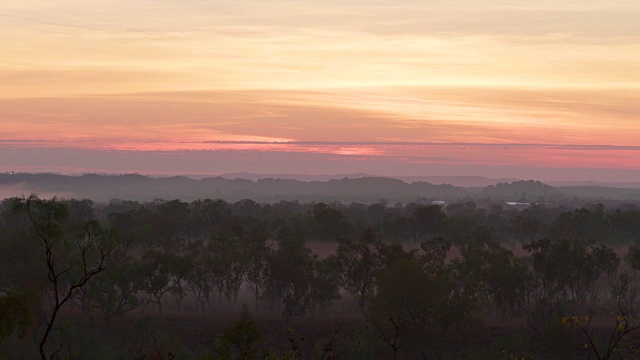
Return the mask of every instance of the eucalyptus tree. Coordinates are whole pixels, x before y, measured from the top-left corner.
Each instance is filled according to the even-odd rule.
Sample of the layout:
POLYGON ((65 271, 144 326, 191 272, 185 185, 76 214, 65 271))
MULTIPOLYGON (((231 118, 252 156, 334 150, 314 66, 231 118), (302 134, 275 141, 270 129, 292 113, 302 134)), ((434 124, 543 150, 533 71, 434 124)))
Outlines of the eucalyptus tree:
POLYGON ((459 286, 459 274, 454 265, 445 261, 449 243, 439 238, 423 244, 424 253, 408 252, 381 270, 376 278, 376 292, 371 297, 367 311, 369 323, 383 341, 392 351, 392 358, 398 358, 401 349, 408 347, 419 347, 424 345, 426 331, 436 329, 441 330, 475 321, 473 310, 474 297, 459 286))
POLYGON ((226 233, 216 233, 211 235, 206 251, 210 254, 208 265, 213 285, 218 289, 219 301, 224 296, 229 304, 235 304, 244 278, 244 270, 242 265, 240 241, 234 234, 226 233))
POLYGON ((380 248, 384 245, 377 237, 376 233, 371 229, 366 229, 363 233, 356 241, 343 238, 338 239, 338 247, 335 255, 331 258, 340 274, 340 284, 347 292, 353 296, 363 314, 366 314, 366 307, 369 297, 375 293, 375 280, 377 275, 385 266, 384 259, 380 252, 380 248))
POLYGON ((392 350, 392 358, 396 359, 400 350, 413 340, 417 341, 425 328, 431 325, 434 313, 437 309, 431 301, 434 297, 433 290, 429 285, 429 278, 420 262, 416 258, 412 260, 404 260, 383 270, 376 279, 378 291, 372 296, 368 313, 369 321, 381 339, 392 350))
POLYGON ((304 245, 305 240, 303 235, 292 231, 287 228, 281 228, 277 234, 278 248, 269 255, 265 272, 266 285, 263 294, 263 298, 273 305, 282 310, 282 315, 287 319, 304 314, 311 302, 311 281, 313 274, 314 257, 309 249, 304 245))
POLYGON ((410 219, 411 228, 414 241, 416 244, 440 235, 444 228, 447 217, 439 205, 431 205, 429 206, 421 206, 415 209, 410 219))
POLYGON ((193 294, 196 307, 200 307, 204 311, 206 305, 210 305, 210 296, 214 286, 210 280, 209 275, 209 259, 211 255, 205 251, 204 242, 202 241, 193 241, 188 246, 188 252, 184 255, 190 264, 185 279, 187 290, 193 294))
POLYGON ((340 298, 339 288, 340 280, 340 274, 335 267, 335 262, 330 258, 320 259, 317 255, 313 255, 312 265, 310 277, 310 306, 313 311, 317 310, 321 313, 325 313, 328 307, 340 298))
POLYGON ((271 254, 272 250, 267 243, 270 235, 265 226, 257 226, 247 230, 239 240, 240 250, 240 254, 242 265, 244 280, 249 287, 254 296, 256 310, 259 310, 259 306, 260 296, 266 285, 266 272, 267 262, 271 254))
POLYGON ((20 338, 24 338, 27 334, 29 329, 32 325, 34 319, 34 315, 31 302, 27 293, 23 293, 5 292, 0 295, 0 342, 5 338, 7 338, 17 333, 20 338))
POLYGON ((412 252, 405 252, 401 244, 384 244, 372 228, 366 228, 358 239, 352 240, 338 237, 338 247, 335 254, 326 259, 332 263, 335 270, 339 275, 339 285, 354 297, 362 313, 366 315, 368 300, 376 291, 376 277, 383 269, 411 256, 412 252))
POLYGON ((135 310, 141 304, 137 294, 141 289, 142 283, 141 270, 140 265, 133 261, 123 262, 124 263, 109 264, 103 275, 90 283, 79 293, 77 297, 85 314, 93 321, 93 312, 97 310, 102 316, 104 320, 108 320, 114 317, 120 317, 131 311, 135 310))
POLYGON ((618 268, 620 259, 611 248, 602 245, 596 246, 584 241, 573 238, 565 239, 545 238, 531 242, 523 248, 529 253, 528 257, 535 283, 535 287, 531 292, 532 299, 531 303, 532 307, 527 309, 529 322, 532 327, 538 330, 560 314, 569 312, 574 313, 578 312, 588 299, 595 297, 597 290, 595 286, 599 278, 604 274, 613 275, 618 268))
POLYGON ((313 228, 313 232, 320 240, 333 240, 350 231, 351 225, 346 219, 341 210, 329 206, 325 203, 318 203, 313 208, 308 215, 310 217, 313 228))
POLYGON ((214 233, 222 231, 230 226, 233 222, 232 209, 230 204, 223 200, 204 199, 195 201, 190 204, 191 214, 191 225, 193 233, 201 239, 206 239, 214 233))
MULTIPOLYGON (((109 237, 97 221, 84 219, 72 228, 68 227, 69 208, 55 198, 48 200, 44 200, 32 195, 26 198, 15 199, 13 206, 14 210, 25 218, 26 235, 40 251, 41 266, 37 268, 47 280, 41 291, 45 296, 44 312, 45 329, 43 334, 38 341, 40 359, 47 359, 47 343, 55 327, 56 321, 62 308, 76 296, 80 290, 106 269, 106 262, 110 253, 109 237)), ((59 349, 49 355, 50 359, 56 357, 59 349)))
POLYGON ((145 294, 147 298, 147 304, 154 303, 158 306, 158 310, 160 314, 161 320, 164 323, 163 297, 168 293, 172 292, 175 287, 175 283, 171 281, 172 272, 170 254, 153 250, 149 250, 145 252, 140 260, 140 269, 141 283, 140 288, 145 294))

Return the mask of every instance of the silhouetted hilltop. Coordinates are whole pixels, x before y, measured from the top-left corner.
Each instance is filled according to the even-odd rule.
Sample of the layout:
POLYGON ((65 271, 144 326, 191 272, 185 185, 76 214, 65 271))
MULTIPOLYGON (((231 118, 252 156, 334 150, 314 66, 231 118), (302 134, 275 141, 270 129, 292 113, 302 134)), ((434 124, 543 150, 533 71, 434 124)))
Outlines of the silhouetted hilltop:
POLYGON ((547 184, 558 187, 589 187, 610 188, 633 189, 640 189, 640 181, 634 182, 609 182, 587 181, 548 181, 547 184))
POLYGON ((635 188, 619 188, 600 186, 570 186, 562 187, 562 192, 568 196, 571 196, 579 198, 586 198, 595 200, 612 199, 619 199, 640 200, 640 184, 635 188))
POLYGON ((407 182, 427 182, 433 184, 447 184, 462 187, 484 187, 501 183, 508 183, 518 181, 520 179, 510 178, 501 178, 497 179, 480 176, 403 176, 398 178, 407 182))
POLYGON ((217 177, 197 179, 181 176, 155 178, 136 174, 110 175, 87 174, 79 176, 52 174, 5 173, 0 175, 0 198, 24 195, 35 193, 43 197, 59 196, 65 198, 88 198, 97 201, 107 201, 114 198, 147 201, 159 198, 189 201, 201 198, 217 198, 233 201, 247 198, 262 202, 273 202, 283 200, 313 201, 374 202, 384 199, 390 202, 406 202, 420 200, 440 200, 450 202, 465 198, 489 198, 496 201, 527 202, 555 201, 576 199, 591 200, 640 201, 640 189, 611 188, 591 186, 553 187, 538 181, 518 181, 480 187, 463 187, 444 184, 437 185, 423 181, 407 182, 396 178, 373 177, 332 179, 325 181, 306 181, 276 178, 261 178, 255 181, 241 178, 232 179, 217 177))
MULTIPOLYGON (((322 174, 288 174, 290 173, 262 174, 244 172, 242 173, 231 173, 221 174, 220 177, 231 179, 245 179, 255 181, 262 179, 285 179, 298 180, 307 182, 312 181, 324 181, 347 178, 353 178, 374 177, 375 175, 363 173, 350 173, 326 175, 322 174)), ((206 175, 201 177, 207 177, 206 175)))
POLYGON ((482 191, 482 195, 493 198, 522 202, 531 202, 551 198, 556 198, 562 195, 562 192, 544 183, 537 181, 530 180, 528 181, 518 181, 510 183, 500 183, 496 185, 492 185, 488 186, 482 191))
MULTIPOLYGON (((436 185, 442 185, 446 184, 461 187, 483 187, 500 183, 505 183, 519 181, 519 179, 511 178, 502 178, 496 179, 479 176, 387 176, 386 178, 398 179, 408 183, 424 182, 436 185)), ((244 173, 233 173, 229 174, 222 174, 221 177, 229 179, 245 179, 255 181, 263 179, 288 179, 304 181, 324 181, 335 180, 347 178, 353 179, 378 177, 380 176, 362 173, 324 175, 298 174, 266 174, 244 173)), ((200 176, 201 178, 207 176, 200 176)))
POLYGON ((182 176, 155 178, 135 174, 119 175, 103 175, 89 174, 78 176, 72 176, 53 174, 0 174, 0 195, 4 197, 35 193, 45 196, 88 198, 98 201, 105 201, 115 198, 146 201, 156 198, 191 200, 202 198, 220 198, 231 201, 249 198, 258 201, 298 200, 303 201, 355 201, 370 202, 386 199, 390 201, 413 201, 419 198, 433 198, 454 200, 470 195, 466 189, 449 185, 434 185, 422 182, 409 183, 396 179, 380 177, 373 177, 333 179, 326 181, 304 181, 289 179, 266 178, 255 181, 244 179, 229 179, 221 177, 194 179, 182 176))

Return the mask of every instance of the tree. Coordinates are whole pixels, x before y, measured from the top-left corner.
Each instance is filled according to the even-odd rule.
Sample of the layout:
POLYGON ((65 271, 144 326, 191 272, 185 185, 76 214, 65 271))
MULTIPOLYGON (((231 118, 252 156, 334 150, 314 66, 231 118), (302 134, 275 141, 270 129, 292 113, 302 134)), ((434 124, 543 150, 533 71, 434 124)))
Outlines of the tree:
POLYGON ((315 228, 315 232, 320 239, 325 240, 331 240, 335 239, 342 234, 349 232, 350 225, 341 211, 330 207, 324 203, 320 203, 315 205, 310 214, 313 224, 315 228))
POLYGON ((305 247, 303 234, 292 232, 287 228, 283 228, 277 233, 278 249, 268 257, 266 271, 266 286, 263 296, 272 303, 282 308, 282 314, 287 320, 294 316, 299 316, 304 314, 311 301, 311 281, 313 274, 313 264, 314 258, 309 249, 305 247))
POLYGON ((546 238, 534 241, 523 247, 529 254, 529 259, 535 282, 535 288, 532 292, 535 302, 533 311, 528 310, 528 317, 531 325, 538 329, 545 326, 550 319, 563 312, 570 312, 577 313, 587 297, 592 292, 597 281, 602 274, 613 274, 618 267, 620 260, 613 250, 603 245, 593 246, 586 242, 576 239, 554 239, 546 238))
POLYGON ((365 230, 360 238, 356 241, 340 238, 338 240, 339 246, 333 259, 341 276, 341 286, 355 298, 363 314, 366 314, 366 307, 369 297, 375 293, 375 281, 377 274, 385 267, 385 260, 379 251, 383 246, 382 242, 377 239, 377 236, 371 228, 365 230))
MULTIPOLYGON (((45 290, 50 299, 50 308, 45 316, 45 331, 38 342, 40 358, 43 360, 47 358, 46 351, 46 345, 54 328, 58 314, 65 304, 70 300, 88 283, 98 274, 105 270, 105 261, 109 254, 107 239, 102 237, 103 232, 99 224, 95 221, 85 222, 80 236, 71 236, 65 227, 65 221, 69 215, 68 208, 54 198, 50 200, 43 200, 32 194, 30 197, 17 200, 14 204, 14 210, 27 216, 29 226, 28 230, 30 238, 36 241, 41 248, 48 281, 48 285, 45 290)), ((59 350, 50 354, 50 358, 54 358, 59 350)))
POLYGON ((213 234, 210 239, 207 249, 205 249, 213 255, 209 258, 209 263, 212 279, 215 279, 215 285, 218 289, 219 299, 224 295, 227 300, 228 304, 235 304, 244 276, 244 271, 241 256, 240 240, 234 235, 223 233, 218 234, 213 234))
POLYGON ((634 242, 629 248, 626 257, 625 255, 625 260, 632 268, 636 270, 640 270, 640 237, 637 237, 634 242))
POLYGON ((20 338, 24 338, 32 324, 34 317, 33 311, 31 307, 29 296, 25 293, 20 294, 8 292, 0 295, 0 341, 11 336, 17 332, 20 338))
POLYGON ((76 298, 80 303, 83 311, 90 319, 93 324, 93 315, 95 309, 101 312, 104 320, 123 315, 130 311, 134 310, 140 304, 136 293, 140 290, 141 284, 140 267, 137 263, 131 262, 109 264, 103 275, 88 284, 79 291, 76 298))
POLYGON ((625 338, 630 337, 630 334, 640 329, 640 324, 636 316, 626 315, 623 313, 615 312, 611 314, 614 318, 613 325, 608 337, 600 344, 596 335, 596 328, 591 317, 587 316, 582 317, 578 316, 564 317, 561 321, 563 325, 571 324, 579 330, 586 342, 581 349, 583 352, 587 351, 593 354, 597 360, 608 360, 613 359, 614 353, 625 338))
POLYGON ((541 232, 543 225, 540 220, 527 214, 523 212, 523 214, 520 214, 510 221, 513 227, 513 231, 516 236, 519 240, 523 242, 525 241, 529 242, 534 241, 539 233, 541 232))
POLYGON ((215 351, 218 356, 213 355, 205 358, 206 359, 241 360, 249 360, 258 358, 259 352, 258 345, 262 338, 261 332, 257 325, 252 319, 246 308, 243 310, 241 318, 233 323, 230 327, 225 330, 218 340, 216 346, 215 351))
POLYGON ((410 229, 411 228, 410 223, 411 222, 409 218, 401 215, 393 214, 386 214, 381 222, 383 236, 385 240, 398 241, 406 241, 412 237, 410 229))
POLYGON ((392 349, 393 359, 397 358, 398 350, 404 346, 403 342, 411 335, 420 334, 429 323, 433 317, 432 311, 436 310, 428 301, 433 297, 429 283, 429 279, 420 262, 415 259, 402 261, 382 271, 377 280, 378 292, 372 297, 369 312, 369 318, 372 325, 378 332, 381 339, 392 349))
POLYGON ((323 314, 332 303, 340 298, 339 289, 340 275, 334 265, 336 264, 330 258, 320 259, 314 254, 310 280, 311 281, 310 288, 311 293, 310 297, 312 309, 314 310, 318 309, 323 314))
POLYGON ((194 233, 200 233, 201 237, 208 238, 211 234, 222 231, 233 223, 231 206, 223 200, 216 200, 206 199, 204 200, 197 200, 191 204, 192 212, 192 224, 194 228, 194 233))
POLYGON ((191 213, 187 203, 176 200, 161 202, 153 210, 146 213, 146 222, 151 227, 153 239, 153 248, 160 246, 167 251, 177 252, 181 251, 189 240, 190 236, 190 223, 191 213))
POLYGON ((210 300, 210 295, 214 286, 210 280, 209 267, 210 259, 211 255, 204 251, 205 250, 203 241, 195 241, 188 244, 188 253, 184 255, 186 260, 190 263, 185 279, 187 288, 194 296, 196 306, 200 306, 204 312, 205 304, 209 306, 210 300))
POLYGON ((413 232, 414 241, 416 244, 422 241, 427 240, 438 235, 443 230, 447 216, 442 212, 442 208, 438 205, 431 205, 429 206, 421 206, 417 208, 412 215, 411 220, 410 219, 413 232))
POLYGON ((158 307, 162 322, 164 322, 163 302, 162 302, 164 295, 170 292, 175 288, 175 284, 171 280, 172 271, 171 266, 170 254, 149 250, 142 256, 140 265, 141 277, 141 288, 147 295, 147 303, 155 303, 158 307))
POLYGON ((240 240, 240 248, 242 265, 244 276, 244 281, 247 283, 254 295, 255 301, 256 311, 259 310, 259 304, 260 294, 265 286, 265 269, 267 265, 267 260, 270 253, 270 249, 267 245, 268 233, 263 226, 248 231, 240 240))
POLYGON ((444 329, 474 321, 472 314, 474 297, 459 287, 460 282, 454 266, 443 262, 447 243, 439 240, 439 244, 426 244, 422 247, 430 250, 421 255, 411 253, 381 270, 376 279, 376 292, 372 297, 368 308, 369 320, 383 341, 391 348, 394 360, 398 356, 398 352, 401 348, 422 343, 424 339, 421 338, 425 330, 433 328, 444 329), (436 259, 431 258, 436 254, 436 259))
POLYGON ((530 282, 529 275, 529 269, 521 259, 516 258, 512 252, 504 248, 488 229, 475 231, 473 239, 460 247, 462 258, 455 261, 455 266, 466 283, 465 288, 484 305, 488 305, 494 315, 503 318, 510 315, 514 315, 519 306, 526 302, 527 286, 530 282))
POLYGON ((174 254, 170 254, 165 258, 169 261, 170 273, 170 282, 174 285, 170 292, 174 296, 179 310, 181 308, 184 298, 189 294, 186 285, 186 280, 192 272, 194 264, 188 255, 174 254))
POLYGON ((443 329, 456 325, 474 321, 473 313, 476 309, 477 298, 478 280, 475 275, 466 270, 457 259, 447 262, 447 256, 452 243, 441 236, 421 243, 422 253, 416 256, 428 281, 429 295, 424 300, 432 309, 430 313, 430 325, 443 329))
POLYGON ((137 294, 140 289, 141 283, 140 263, 132 256, 128 241, 119 236, 113 236, 114 232, 111 228, 110 235, 111 242, 110 246, 111 252, 105 264, 106 269, 101 275, 81 288, 74 298, 73 304, 80 307, 83 312, 94 325, 94 314, 96 310, 101 312, 105 321, 117 316, 121 316, 134 309, 139 305, 137 294))

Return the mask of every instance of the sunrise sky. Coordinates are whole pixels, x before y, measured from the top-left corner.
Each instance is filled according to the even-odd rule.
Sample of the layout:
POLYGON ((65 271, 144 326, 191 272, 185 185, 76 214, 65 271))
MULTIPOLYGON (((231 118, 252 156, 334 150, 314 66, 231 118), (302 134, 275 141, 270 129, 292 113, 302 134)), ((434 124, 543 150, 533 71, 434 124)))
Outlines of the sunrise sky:
POLYGON ((562 180, 640 181, 640 0, 512 0, 232 0, 3 0, 0 10, 0 171, 83 173, 214 174, 233 172, 320 174, 363 172, 376 175, 474 175, 562 180))

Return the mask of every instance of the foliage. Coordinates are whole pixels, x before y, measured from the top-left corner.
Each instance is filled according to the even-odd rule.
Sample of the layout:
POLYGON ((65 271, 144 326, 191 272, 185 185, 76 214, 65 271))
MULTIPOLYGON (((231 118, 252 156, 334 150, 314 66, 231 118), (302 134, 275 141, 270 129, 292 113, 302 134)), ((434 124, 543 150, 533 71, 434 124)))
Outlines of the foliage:
POLYGON ((16 293, 8 292, 0 295, 0 341, 13 335, 16 333, 21 340, 27 335, 28 330, 33 326, 34 316, 29 294, 25 293, 16 293))
POLYGON ((604 274, 614 274, 619 265, 620 260, 613 250, 603 245, 593 246, 583 241, 575 239, 551 239, 547 238, 533 242, 523 247, 530 255, 530 261, 535 282, 535 286, 531 291, 531 295, 535 301, 533 311, 529 312, 529 320, 531 325, 538 328, 542 327, 561 312, 570 309, 578 309, 592 292, 597 280, 604 274))
POLYGON ((386 260, 382 253, 386 245, 379 240, 373 229, 366 229, 357 241, 341 238, 338 239, 339 246, 335 256, 332 260, 340 273, 341 279, 341 284, 350 294, 356 298, 361 311, 365 314, 368 298, 375 293, 375 281, 378 274, 385 266, 386 260))
POLYGON ((210 356, 205 359, 214 359, 229 360, 233 359, 242 360, 248 360, 257 358, 260 353, 258 346, 262 338, 261 332, 257 325, 251 318, 245 307, 240 319, 234 322, 230 327, 225 330, 218 340, 216 344, 215 352, 218 356, 210 356))
POLYGON ((304 315, 311 301, 311 279, 313 278, 314 258, 309 249, 304 246, 304 239, 302 235, 283 227, 278 234, 278 249, 270 255, 267 261, 267 279, 264 297, 273 305, 281 309, 283 316, 288 319, 295 316, 304 315))
MULTIPOLYGON (((208 199, 191 202, 155 200, 145 204, 122 200, 100 205, 89 200, 45 200, 35 197, 4 199, 0 204, 0 329, 5 344, 18 344, 19 338, 33 331, 47 358, 58 356, 91 357, 90 351, 98 349, 100 329, 116 322, 133 320, 150 302, 158 307, 148 328, 154 335, 140 340, 140 357, 156 352, 166 358, 177 350, 166 332, 181 317, 238 312, 237 299, 248 294, 260 319, 292 326, 306 322, 301 317, 312 312, 318 322, 337 311, 345 314, 358 307, 361 313, 347 317, 358 329, 335 333, 328 330, 303 343, 300 332, 281 334, 277 345, 259 333, 255 322, 237 322, 219 340, 235 357, 246 351, 256 357, 287 358, 314 357, 371 358, 391 350, 399 357, 438 352, 418 351, 428 336, 441 337, 448 331, 481 329, 482 320, 501 325, 529 321, 531 344, 545 358, 574 356, 573 343, 583 331, 574 324, 561 325, 560 318, 586 313, 592 319, 614 307, 626 330, 634 329, 638 289, 635 269, 640 269, 639 241, 630 247, 623 266, 610 244, 620 244, 637 235, 638 209, 636 205, 556 207, 541 204, 518 210, 488 199, 473 202, 467 199, 441 207, 424 198, 414 203, 389 205, 384 199, 374 204, 314 203, 282 202, 263 205, 249 199, 234 203, 208 199), (342 292, 352 296, 334 307, 342 292), (78 308, 87 318, 77 322, 78 308)), ((593 342, 602 359, 610 347, 618 356, 623 346, 630 349, 636 339, 623 331, 607 333, 606 320, 582 324, 593 342), (607 346, 610 333, 617 342, 607 346)), ((528 352, 510 348, 504 339, 486 349, 485 356, 529 356, 528 352)), ((511 339, 525 349, 525 340, 511 339)), ((127 343, 139 341, 131 335, 127 343)))
MULTIPOLYGON (((22 214, 27 219, 29 235, 35 245, 40 247, 46 268, 48 283, 43 289, 47 294, 50 310, 45 316, 46 327, 44 333, 38 342, 41 360, 47 359, 46 346, 52 332, 58 315, 63 306, 77 295, 80 290, 94 277, 105 269, 105 260, 111 251, 104 248, 109 245, 105 238, 99 223, 93 220, 82 222, 65 229, 66 221, 69 215, 69 209, 64 204, 57 202, 55 198, 51 200, 42 200, 33 195, 28 198, 18 199, 13 204, 14 211, 22 214)), ((61 349, 60 347, 48 356, 53 359, 61 349)))

